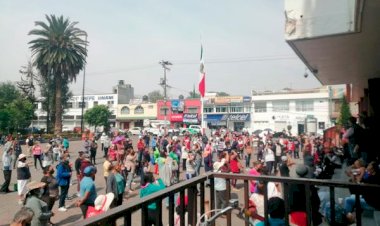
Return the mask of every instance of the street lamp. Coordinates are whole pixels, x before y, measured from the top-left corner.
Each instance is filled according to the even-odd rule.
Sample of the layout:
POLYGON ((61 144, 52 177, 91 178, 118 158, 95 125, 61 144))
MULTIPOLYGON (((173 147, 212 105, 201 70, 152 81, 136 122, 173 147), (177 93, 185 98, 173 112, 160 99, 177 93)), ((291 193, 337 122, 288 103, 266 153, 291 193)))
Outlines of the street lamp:
MULTIPOLYGON (((162 67, 164 70, 164 77, 161 81, 160 85, 163 86, 164 92, 164 105, 166 109, 167 105, 166 107, 167 100, 167 88, 166 71, 169 70, 170 72, 170 68, 167 67, 173 65, 171 62, 162 60, 159 63, 162 67)), ((164 129, 165 127, 164 135, 166 135, 167 128, 166 126, 167 116, 167 112, 165 109, 164 113, 165 119, 164 117, 165 123, 164 129)))
MULTIPOLYGON (((86 66, 86 61, 83 69, 83 81, 82 94, 82 98, 81 115, 81 133, 83 133, 84 129, 84 121, 83 117, 84 113, 84 100, 85 86, 85 82, 86 66)), ((85 52, 87 53, 87 33, 85 33, 85 52)), ((85 55, 87 56, 87 54, 85 55)))

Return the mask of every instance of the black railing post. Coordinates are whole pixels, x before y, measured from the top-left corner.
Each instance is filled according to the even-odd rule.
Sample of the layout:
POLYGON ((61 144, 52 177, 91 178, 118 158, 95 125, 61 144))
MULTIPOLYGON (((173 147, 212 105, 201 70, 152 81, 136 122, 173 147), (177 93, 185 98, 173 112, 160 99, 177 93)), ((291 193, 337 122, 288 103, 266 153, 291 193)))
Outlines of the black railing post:
MULTIPOLYGON (((215 191, 214 187, 215 183, 214 179, 214 175, 212 175, 209 177, 210 185, 210 210, 214 210, 215 208, 215 191)), ((210 214, 210 216, 211 218, 214 214, 212 211, 210 214)), ((215 222, 213 222, 212 221, 211 226, 215 226, 215 222)))
POLYGON ((194 210, 196 210, 196 199, 197 193, 196 195, 197 189, 192 186, 190 188, 189 186, 187 190, 188 196, 188 208, 187 206, 188 214, 188 224, 190 225, 194 225, 196 224, 195 219, 196 217, 194 216, 198 213, 194 210))
POLYGON ((329 188, 330 192, 329 191, 330 195, 330 203, 331 219, 331 225, 335 225, 335 213, 336 215, 335 210, 335 192, 334 187, 330 186, 329 188))
POLYGON ((143 204, 143 205, 141 209, 141 225, 148 225, 148 210, 147 206, 149 205, 143 204))
MULTIPOLYGON (((361 214, 362 210, 360 202, 360 193, 357 191, 355 194, 355 201, 356 217, 356 224, 357 226, 361 226, 362 224, 362 219, 361 214)), ((357 190, 356 188, 355 190, 357 190)))
MULTIPOLYGON (((228 203, 231 197, 231 181, 230 179, 226 179, 226 186, 227 192, 226 196, 228 197, 224 197, 227 199, 227 204, 228 206, 228 203)), ((228 211, 227 214, 227 226, 231 226, 231 211, 228 211)), ((226 207, 227 207, 227 206, 223 206, 226 207)))
POLYGON ((306 210, 307 220, 307 225, 313 225, 311 224, 312 220, 312 216, 311 203, 311 193, 310 184, 306 184, 304 185, 305 187, 306 206, 306 210))
POLYGON ((285 222, 286 226, 289 226, 289 216, 290 212, 289 201, 289 184, 286 182, 284 182, 283 185, 283 195, 285 206, 285 222))
POLYGON ((156 225, 162 225, 162 199, 158 199, 156 202, 156 217, 155 222, 156 220, 156 225))
POLYGON ((175 197, 174 193, 170 193, 169 196, 169 217, 168 215, 169 219, 169 226, 173 226, 174 224, 174 214, 175 216, 174 212, 175 202, 175 197))
MULTIPOLYGON (((185 208, 185 190, 181 190, 180 193, 180 205, 181 213, 184 213, 185 211, 184 212, 185 208)), ((185 226, 185 214, 180 214, 180 226, 185 226)))
MULTIPOLYGON (((250 181, 248 180, 244 180, 244 208, 248 208, 249 204, 249 199, 250 187, 249 185, 250 181)), ((249 226, 249 216, 245 216, 245 226, 249 226)))
POLYGON ((268 210, 268 188, 267 190, 268 185, 268 181, 264 181, 264 224, 267 226, 269 225, 268 210))
POLYGON ((124 225, 127 226, 132 226, 131 220, 131 216, 132 212, 130 211, 126 211, 126 213, 124 215, 124 225))
MULTIPOLYGON (((200 217, 201 215, 202 217, 205 212, 205 191, 204 182, 201 182, 200 185, 200 217)), ((201 219, 203 223, 203 220, 204 218, 201 219)))

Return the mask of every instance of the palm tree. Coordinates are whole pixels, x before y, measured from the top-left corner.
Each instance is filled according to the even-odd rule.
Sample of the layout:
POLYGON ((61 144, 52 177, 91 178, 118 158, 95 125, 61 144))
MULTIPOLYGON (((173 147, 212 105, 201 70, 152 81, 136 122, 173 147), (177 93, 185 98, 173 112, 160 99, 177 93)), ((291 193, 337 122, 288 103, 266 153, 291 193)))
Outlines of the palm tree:
POLYGON ((62 115, 63 111, 62 102, 62 85, 75 81, 78 74, 84 67, 86 62, 87 51, 86 47, 87 43, 87 36, 86 32, 75 27, 79 22, 72 22, 67 18, 62 17, 64 16, 57 17, 54 15, 46 15, 47 23, 39 21, 35 22, 35 26, 39 29, 34 29, 29 32, 29 35, 35 35, 37 38, 29 42, 31 51, 34 58, 34 64, 40 72, 43 79, 49 83, 52 79, 55 83, 55 114, 54 133, 59 134, 62 130, 62 115), (86 36, 86 39, 81 39, 86 36))

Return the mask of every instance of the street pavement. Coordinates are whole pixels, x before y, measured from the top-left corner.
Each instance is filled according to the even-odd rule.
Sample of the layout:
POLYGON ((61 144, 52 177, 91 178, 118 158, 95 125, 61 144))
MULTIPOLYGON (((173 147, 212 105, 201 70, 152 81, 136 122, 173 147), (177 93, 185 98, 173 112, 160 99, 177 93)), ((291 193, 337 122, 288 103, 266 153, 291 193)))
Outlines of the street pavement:
MULTIPOLYGON (((74 174, 69 191, 69 196, 73 198, 66 201, 67 212, 61 212, 57 211, 58 207, 58 200, 55 204, 53 211, 55 214, 51 221, 57 225, 71 225, 82 220, 82 215, 80 209, 74 205, 77 198, 75 195, 77 192, 77 182, 74 174)), ((18 199, 17 192, 12 192, 7 194, 0 194, 0 205, 4 205, 0 209, 0 226, 5 225, 9 225, 14 215, 21 207, 18 203, 18 199)), ((105 181, 103 175, 103 170, 102 166, 103 162, 103 154, 98 150, 96 161, 97 165, 96 166, 98 170, 95 181, 98 195, 101 194, 105 194, 105 181)), ((83 145, 82 141, 72 141, 70 144, 70 162, 74 162, 77 157, 78 150, 82 150, 83 145)), ((32 157, 27 159, 31 162, 30 167, 32 176, 32 180, 40 181, 42 177, 42 171, 39 166, 37 170, 34 168, 32 157)), ((242 207, 244 202, 243 188, 238 191, 232 191, 231 198, 238 198, 240 206, 242 207)), ((138 182, 136 179, 136 192, 127 195, 123 202, 126 203, 139 198, 138 191, 138 182)), ((342 170, 337 170, 333 180, 348 181, 342 170)), ((243 224, 243 219, 237 217, 238 211, 234 209, 232 220, 233 225, 243 224)), ((132 219, 133 225, 140 225, 141 215, 139 210, 132 215, 132 219)), ((339 197, 346 197, 348 193, 347 189, 337 189, 336 194, 336 199, 339 197)), ((163 204, 163 221, 164 225, 168 225, 168 211, 163 204)), ((16 170, 12 170, 12 177, 10 189, 13 190, 13 185, 17 183, 16 178, 16 170)), ((221 219, 218 219, 216 225, 225 225, 225 221, 221 219)), ((294 165, 290 170, 291 176, 295 176, 294 165)), ((209 192, 207 187, 206 190, 206 201, 209 197, 209 192)), ((0 177, 0 185, 5 181, 2 175, 0 177)), ((27 147, 23 147, 24 154, 26 154, 27 147)), ((299 164, 302 160, 296 159, 295 162, 299 164)), ((122 225, 121 219, 116 225, 122 225)), ((134 138, 134 143, 136 142, 136 138, 134 138)), ((183 174, 181 174, 181 178, 183 179, 183 174)), ((241 183, 239 187, 243 187, 241 183)), ((0 152, 2 155, 2 149, 0 152)), ((239 180, 238 182, 238 188, 239 186, 239 180)))

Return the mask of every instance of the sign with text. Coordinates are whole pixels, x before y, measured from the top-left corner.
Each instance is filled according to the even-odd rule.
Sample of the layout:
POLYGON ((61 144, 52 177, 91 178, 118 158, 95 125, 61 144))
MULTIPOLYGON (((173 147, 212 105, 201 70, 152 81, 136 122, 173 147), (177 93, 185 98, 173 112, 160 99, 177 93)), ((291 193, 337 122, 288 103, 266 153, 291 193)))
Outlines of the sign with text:
POLYGON ((183 116, 183 122, 188 123, 197 123, 199 122, 198 118, 198 114, 196 113, 185 113, 183 116))
POLYGON ((183 122, 183 114, 171 114, 170 119, 171 122, 183 122))

